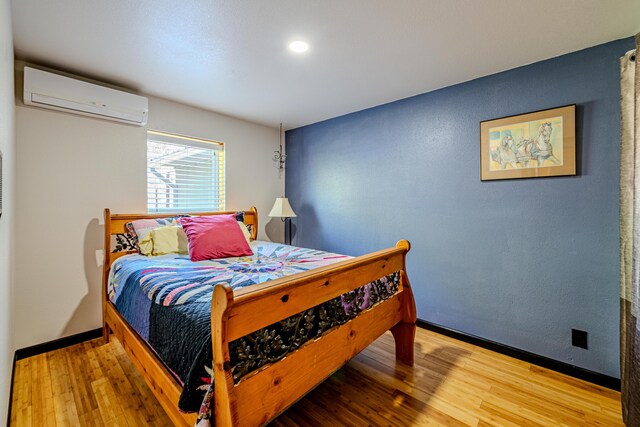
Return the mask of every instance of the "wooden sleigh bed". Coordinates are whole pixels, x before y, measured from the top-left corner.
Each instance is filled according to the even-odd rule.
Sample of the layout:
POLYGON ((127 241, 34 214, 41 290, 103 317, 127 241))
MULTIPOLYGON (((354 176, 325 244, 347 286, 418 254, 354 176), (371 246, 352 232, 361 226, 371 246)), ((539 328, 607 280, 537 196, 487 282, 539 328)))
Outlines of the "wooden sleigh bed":
MULTIPOLYGON (((395 338, 397 361, 413 365, 416 315, 414 299, 406 272, 405 258, 410 248, 409 241, 401 240, 394 247, 234 291, 226 284, 214 286, 211 305, 211 327, 214 362, 214 419, 217 426, 254 426, 266 424, 331 375, 389 329, 395 338), (277 362, 266 365, 235 382, 230 371, 230 356, 229 343, 246 335, 337 297, 380 278, 396 272, 401 276, 398 291, 390 297, 363 311, 354 318, 309 341, 277 362)), ((109 209, 105 209, 105 245, 103 275, 103 334, 105 342, 109 341, 111 333, 117 338, 174 424, 178 426, 194 426, 197 415, 180 412, 177 405, 181 391, 180 383, 158 358, 156 354, 120 314, 108 298, 108 281, 111 265, 116 259, 134 251, 112 252, 112 235, 125 233, 125 225, 133 220, 166 217, 166 214, 111 214, 109 209)), ((252 228, 252 239, 257 239, 258 217, 255 207, 244 212, 244 222, 252 228)), ((195 215, 229 214, 233 212, 196 213, 195 215)))

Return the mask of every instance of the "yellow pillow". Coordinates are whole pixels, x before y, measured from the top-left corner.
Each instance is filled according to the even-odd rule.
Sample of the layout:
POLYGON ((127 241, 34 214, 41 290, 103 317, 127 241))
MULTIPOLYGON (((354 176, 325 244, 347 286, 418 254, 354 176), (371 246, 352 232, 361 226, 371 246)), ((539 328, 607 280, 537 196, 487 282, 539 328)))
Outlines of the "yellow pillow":
POLYGON ((145 255, 161 255, 175 253, 184 254, 188 254, 188 239, 182 227, 178 226, 163 226, 153 229, 139 244, 140 250, 145 255))
POLYGON ((150 231, 143 239, 139 241, 138 245, 141 253, 142 254, 147 256, 152 255, 153 248, 153 244, 152 235, 150 231))

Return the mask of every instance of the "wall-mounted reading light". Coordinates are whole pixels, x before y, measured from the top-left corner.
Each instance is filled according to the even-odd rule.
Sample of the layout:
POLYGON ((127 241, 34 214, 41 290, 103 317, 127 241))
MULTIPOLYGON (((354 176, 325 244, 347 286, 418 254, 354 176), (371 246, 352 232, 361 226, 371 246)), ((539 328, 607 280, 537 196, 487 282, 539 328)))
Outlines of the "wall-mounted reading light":
POLYGON ((283 153, 282 138, 282 123, 280 123, 280 141, 279 150, 275 151, 274 150, 274 155, 272 160, 278 164, 278 169, 282 171, 285 167, 286 158, 286 154, 283 153))

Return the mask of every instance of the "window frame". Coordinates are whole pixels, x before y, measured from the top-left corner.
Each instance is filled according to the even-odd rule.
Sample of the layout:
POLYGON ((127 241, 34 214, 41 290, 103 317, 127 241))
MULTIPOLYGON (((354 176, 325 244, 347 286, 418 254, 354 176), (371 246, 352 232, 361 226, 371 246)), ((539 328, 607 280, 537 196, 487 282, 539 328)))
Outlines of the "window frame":
MULTIPOLYGON (((146 203, 148 213, 163 213, 167 214, 185 212, 207 212, 224 211, 226 206, 226 152, 224 142, 174 133, 152 129, 147 129, 146 134, 146 203), (213 161, 218 163, 212 165, 212 180, 210 190, 217 190, 217 194, 211 198, 212 202, 217 201, 217 206, 213 204, 208 206, 188 206, 189 197, 180 197, 172 196, 170 202, 167 198, 164 204, 184 205, 176 208, 170 207, 161 208, 157 199, 152 203, 152 188, 154 184, 150 175, 150 170, 152 166, 149 153, 150 149, 150 143, 163 144, 211 150, 214 154, 213 161)), ((188 186, 181 188, 187 192, 199 190, 188 186)), ((194 184, 202 186, 203 182, 193 180, 194 184)))

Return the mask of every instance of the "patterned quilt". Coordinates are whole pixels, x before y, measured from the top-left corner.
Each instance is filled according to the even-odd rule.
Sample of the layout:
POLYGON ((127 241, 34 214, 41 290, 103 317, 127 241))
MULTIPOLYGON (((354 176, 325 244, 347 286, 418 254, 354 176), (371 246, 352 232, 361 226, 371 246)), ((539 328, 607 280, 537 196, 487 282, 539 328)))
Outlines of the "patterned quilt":
MULTIPOLYGON (((254 241, 251 245, 254 256, 219 259, 210 261, 192 262, 187 255, 167 255, 150 257, 139 255, 127 255, 116 260, 111 268, 109 280, 109 298, 125 319, 151 347, 165 364, 183 384, 183 390, 178 407, 185 412, 200 411, 200 418, 207 421, 210 416, 212 389, 212 352, 210 322, 211 298, 214 285, 228 282, 232 288, 236 289, 294 274, 350 258, 344 255, 268 242, 254 241)), ((395 273, 230 343, 232 371, 236 382, 248 373, 264 365, 278 360, 307 341, 354 317, 362 310, 394 294, 398 288, 399 275, 395 273)))

